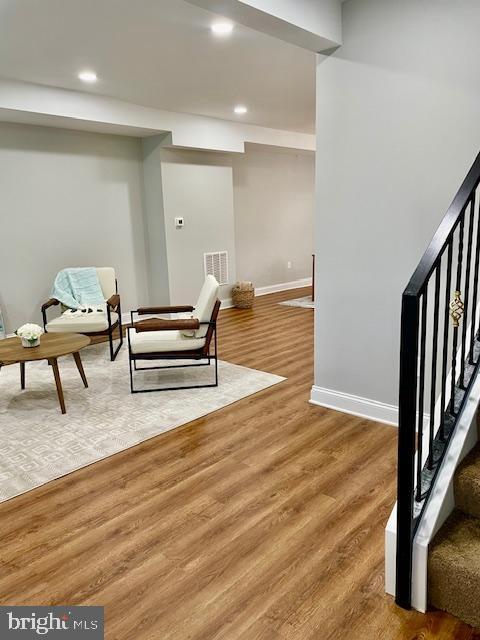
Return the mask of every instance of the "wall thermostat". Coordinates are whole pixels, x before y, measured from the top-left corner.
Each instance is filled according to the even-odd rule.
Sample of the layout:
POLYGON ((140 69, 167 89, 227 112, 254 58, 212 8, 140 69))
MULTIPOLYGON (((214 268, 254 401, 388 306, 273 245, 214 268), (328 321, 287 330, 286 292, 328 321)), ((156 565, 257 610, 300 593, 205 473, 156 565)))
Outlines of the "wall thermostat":
POLYGON ((184 226, 184 218, 182 217, 175 217, 175 227, 178 228, 183 228, 184 226))

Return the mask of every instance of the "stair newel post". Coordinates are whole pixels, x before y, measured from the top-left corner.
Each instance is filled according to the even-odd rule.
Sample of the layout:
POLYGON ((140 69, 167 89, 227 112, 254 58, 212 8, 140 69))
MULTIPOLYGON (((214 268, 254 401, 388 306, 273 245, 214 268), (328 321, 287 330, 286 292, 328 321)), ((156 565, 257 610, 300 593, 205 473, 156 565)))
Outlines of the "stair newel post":
POLYGON ((398 448, 398 465, 397 474, 398 482, 397 513, 396 587, 396 603, 403 608, 411 608, 413 531, 413 515, 416 425, 417 399, 417 376, 419 313, 419 297, 406 291, 402 298, 401 338, 400 355, 400 386, 398 448))

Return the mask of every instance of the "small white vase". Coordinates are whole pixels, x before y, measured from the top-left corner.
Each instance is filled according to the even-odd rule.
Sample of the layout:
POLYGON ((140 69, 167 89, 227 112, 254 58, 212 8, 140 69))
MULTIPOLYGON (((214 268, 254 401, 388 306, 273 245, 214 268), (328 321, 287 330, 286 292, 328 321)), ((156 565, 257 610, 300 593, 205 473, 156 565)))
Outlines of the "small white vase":
POLYGON ((22 337, 21 339, 22 345, 23 347, 28 348, 35 347, 40 345, 40 337, 33 341, 31 341, 27 339, 22 337))

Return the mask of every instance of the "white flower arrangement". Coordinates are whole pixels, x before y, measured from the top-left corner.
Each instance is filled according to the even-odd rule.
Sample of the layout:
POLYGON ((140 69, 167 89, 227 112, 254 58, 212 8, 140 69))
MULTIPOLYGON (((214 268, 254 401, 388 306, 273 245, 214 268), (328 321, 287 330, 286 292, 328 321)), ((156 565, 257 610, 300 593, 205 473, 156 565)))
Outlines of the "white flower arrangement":
POLYGON ((16 333, 22 340, 22 344, 25 346, 37 346, 39 343, 40 336, 45 332, 38 324, 28 323, 23 325, 17 329, 16 333))

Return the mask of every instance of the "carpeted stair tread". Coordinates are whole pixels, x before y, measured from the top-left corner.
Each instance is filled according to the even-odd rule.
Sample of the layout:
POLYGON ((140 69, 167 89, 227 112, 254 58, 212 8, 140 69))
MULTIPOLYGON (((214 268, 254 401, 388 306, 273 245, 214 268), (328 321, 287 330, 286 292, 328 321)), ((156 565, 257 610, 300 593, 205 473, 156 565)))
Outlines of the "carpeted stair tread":
POLYGON ((457 471, 454 482, 455 501, 456 507, 468 515, 480 518, 480 442, 465 459, 457 471))
POLYGON ((450 613, 476 628, 480 628, 480 520, 455 510, 435 538, 431 546, 428 563, 429 582, 428 587, 430 604, 439 609, 450 613))

